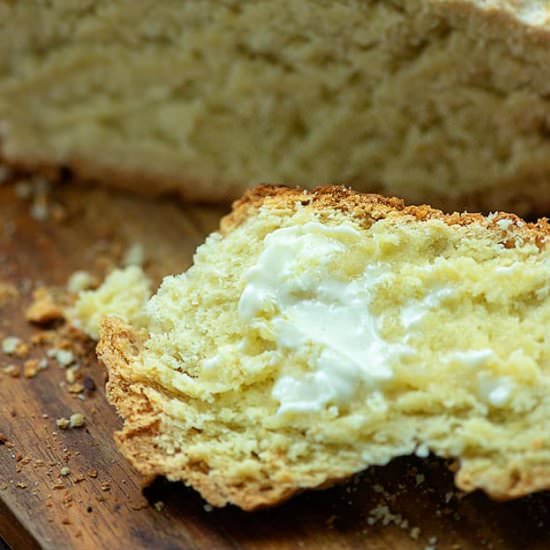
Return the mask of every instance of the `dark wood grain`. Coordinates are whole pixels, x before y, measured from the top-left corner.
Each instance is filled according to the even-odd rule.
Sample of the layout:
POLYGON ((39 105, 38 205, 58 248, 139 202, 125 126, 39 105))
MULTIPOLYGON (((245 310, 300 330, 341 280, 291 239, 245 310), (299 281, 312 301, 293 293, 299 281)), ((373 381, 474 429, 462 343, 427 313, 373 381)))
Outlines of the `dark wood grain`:
MULTIPOLYGON (((0 448, 0 534, 13 549, 39 547, 49 548, 270 549, 318 548, 353 549, 425 548, 429 544, 438 548, 550 548, 549 494, 541 494, 509 503, 492 503, 483 494, 457 495, 446 463, 435 459, 401 458, 384 467, 373 468, 348 483, 328 490, 307 492, 277 509, 247 514, 231 507, 212 511, 192 489, 158 480, 142 494, 141 480, 117 452, 111 434, 121 423, 103 395, 104 372, 90 354, 80 367, 96 384, 97 390, 82 401, 64 387, 64 370, 53 364, 33 379, 0 375, 0 430, 8 439, 0 448), (81 411, 88 421, 81 430, 58 430, 54 419, 81 411), (58 471, 67 464, 71 474, 61 478, 58 471), (418 539, 411 538, 412 528, 419 528, 418 539)), ((61 186, 52 192, 48 202, 61 221, 37 221, 29 215, 31 203, 16 198, 12 184, 0 187, 0 282, 14 284, 20 295, 0 307, 0 338, 14 334, 27 342, 40 330, 26 323, 23 313, 33 288, 43 285, 63 285, 75 269, 86 269, 101 275, 119 260, 127 246, 140 241, 145 247, 148 271, 158 283, 162 275, 181 271, 189 265, 196 245, 216 226, 223 209, 185 208, 168 199, 155 202, 90 189, 61 186)), ((23 362, 0 353, 0 367, 23 362)), ((31 356, 44 357, 45 349, 32 348, 31 356)))

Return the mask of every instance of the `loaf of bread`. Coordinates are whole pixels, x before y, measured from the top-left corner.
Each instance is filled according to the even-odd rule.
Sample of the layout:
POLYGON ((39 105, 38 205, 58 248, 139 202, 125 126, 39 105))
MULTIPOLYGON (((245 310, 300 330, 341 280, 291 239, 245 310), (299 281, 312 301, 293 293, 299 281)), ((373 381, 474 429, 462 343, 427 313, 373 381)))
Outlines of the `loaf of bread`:
POLYGON ((282 0, 172 1, 136 0, 68 2, 64 0, 0 1, 0 155, 6 162, 34 169, 66 166, 81 178, 150 193, 176 192, 188 200, 221 200, 237 198, 249 185, 264 182, 307 186, 310 182, 352 185, 358 190, 401 196, 412 203, 425 202, 446 209, 537 211, 546 214, 550 209, 550 25, 545 4, 534 0, 391 0, 282 0))
POLYGON ((406 208, 400 200, 361 194, 336 186, 304 191, 266 186, 249 191, 196 253, 193 266, 183 275, 167 277, 146 307, 138 329, 113 316, 104 319, 98 351, 109 372, 108 396, 126 422, 116 437, 122 453, 146 476, 162 475, 192 485, 214 506, 233 503, 245 509, 273 505, 304 489, 324 487, 372 465, 383 465, 398 455, 432 453, 457 460, 456 485, 467 492, 480 487, 495 499, 508 499, 550 487, 550 338, 550 271, 549 226, 545 220, 530 225, 512 214, 445 214, 426 206, 406 208))

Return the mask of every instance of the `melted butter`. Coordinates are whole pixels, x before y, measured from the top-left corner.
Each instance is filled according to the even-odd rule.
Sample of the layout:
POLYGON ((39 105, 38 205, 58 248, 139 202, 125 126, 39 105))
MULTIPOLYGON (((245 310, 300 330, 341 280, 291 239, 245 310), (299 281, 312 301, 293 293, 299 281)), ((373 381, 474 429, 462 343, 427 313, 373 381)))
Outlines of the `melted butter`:
POLYGON ((279 413, 317 411, 331 403, 344 403, 351 398, 361 384, 372 390, 383 387, 393 376, 393 366, 413 350, 401 343, 389 342, 380 336, 379 320, 369 309, 373 291, 390 274, 389 267, 377 263, 369 266, 362 274, 353 280, 340 280, 329 273, 328 265, 342 255, 350 252, 349 248, 361 238, 361 233, 351 226, 327 226, 313 222, 304 225, 277 230, 266 237, 263 250, 256 264, 246 275, 246 286, 239 303, 240 318, 274 339, 278 347, 298 352, 310 347, 313 357, 311 371, 300 377, 284 375, 275 382, 272 395, 280 402, 279 413))
MULTIPOLYGON (((410 301, 394 312, 405 332, 399 339, 391 341, 382 336, 380 328, 386 314, 374 315, 371 305, 380 285, 395 282, 396 274, 388 262, 374 260, 352 276, 341 267, 363 237, 361 232, 350 225, 327 226, 316 222, 280 229, 271 233, 264 239, 263 248, 255 264, 245 275, 245 287, 240 297, 238 308, 241 321, 275 344, 282 373, 274 383, 271 396, 279 403, 278 414, 313 412, 337 407, 350 401, 361 387, 367 390, 366 401, 378 398, 386 408, 385 391, 395 380, 395 368, 416 354, 410 344, 412 334, 421 334, 421 323, 428 313, 444 305, 458 291, 449 285, 445 272, 433 264, 417 267, 423 274, 424 292, 421 298, 410 301), (285 368, 284 359, 285 351, 293 354, 292 364, 285 368), (306 369, 294 368, 298 362, 306 369)), ((465 384, 469 380, 474 384, 480 400, 496 408, 507 403, 515 387, 511 380, 494 374, 490 366, 497 358, 492 348, 449 351, 440 356, 441 362, 464 370, 465 384)), ((204 369, 217 368, 217 360, 205 360, 204 369)))

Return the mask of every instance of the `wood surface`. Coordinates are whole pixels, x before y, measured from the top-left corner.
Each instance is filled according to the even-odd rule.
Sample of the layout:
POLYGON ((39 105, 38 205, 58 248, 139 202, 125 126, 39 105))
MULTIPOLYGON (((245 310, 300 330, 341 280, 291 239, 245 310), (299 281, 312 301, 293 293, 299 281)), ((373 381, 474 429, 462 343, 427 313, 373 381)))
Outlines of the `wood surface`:
MULTIPOLYGON (((67 390, 64 369, 52 362, 34 378, 13 377, 0 373, 0 432, 7 440, 0 444, 0 535, 13 549, 46 548, 264 549, 325 548, 329 549, 504 548, 550 548, 549 493, 506 503, 493 503, 482 494, 463 495, 455 492, 447 463, 436 459, 400 458, 384 467, 372 468, 346 484, 327 490, 308 492, 275 509, 246 513, 232 507, 212 511, 192 489, 158 480, 142 494, 141 479, 118 454, 111 434, 121 423, 104 398, 105 372, 93 357, 93 342, 83 342, 82 374, 94 381, 97 389, 81 398, 67 390), (83 412, 87 422, 83 429, 59 430, 55 421, 74 412, 83 412), (69 466, 70 474, 65 477, 59 475, 62 467, 69 466)), ((14 284, 19 294, 0 304, 0 339, 15 335, 27 342, 44 330, 29 324, 23 316, 34 289, 44 285, 63 287, 72 272, 82 268, 101 276, 120 261, 126 249, 137 241, 144 246, 147 269, 157 283, 164 274, 182 271, 190 264, 195 247, 216 226, 225 208, 185 207, 170 199, 152 201, 68 184, 55 187, 46 197, 50 219, 41 221, 32 216, 33 201, 18 198, 14 184, 0 185, 0 284, 14 284)), ((27 359, 15 359, 0 352, 0 368, 45 356, 48 347, 31 346, 27 359)), ((51 334, 63 328, 53 326, 51 334)))

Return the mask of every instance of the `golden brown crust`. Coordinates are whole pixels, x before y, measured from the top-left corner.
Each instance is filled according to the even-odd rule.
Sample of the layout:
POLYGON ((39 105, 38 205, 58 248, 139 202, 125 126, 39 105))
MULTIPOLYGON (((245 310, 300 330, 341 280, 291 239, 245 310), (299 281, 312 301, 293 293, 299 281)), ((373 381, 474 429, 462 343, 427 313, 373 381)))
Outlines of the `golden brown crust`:
MULTIPOLYGON (((162 425, 162 402, 171 397, 165 389, 136 381, 134 373, 130 372, 132 359, 137 357, 146 335, 137 333, 118 319, 106 318, 103 324, 102 338, 98 346, 98 355, 109 371, 109 381, 107 385, 107 397, 125 420, 123 429, 114 435, 121 451, 140 472, 150 478, 162 474, 172 481, 181 480, 197 489, 209 502, 217 506, 233 503, 246 510, 275 505, 305 489, 326 487, 350 477, 328 472, 328 479, 320 485, 318 480, 301 480, 300 485, 293 479, 274 485, 253 481, 237 485, 222 477, 213 475, 205 464, 173 461, 156 445, 159 435, 170 437, 169 429, 162 425)), ((375 220, 391 216, 410 216, 417 220, 439 219, 450 225, 479 224, 502 233, 496 224, 501 219, 510 220, 516 227, 515 234, 542 247, 547 242, 550 229, 545 219, 535 224, 528 224, 512 214, 497 214, 492 221, 478 214, 444 214, 428 206, 408 207, 400 199, 361 194, 339 186, 323 187, 310 191, 265 185, 251 190, 234 203, 233 211, 221 221, 221 232, 226 234, 241 224, 264 205, 271 210, 294 211, 299 203, 302 208, 311 208, 322 215, 323 210, 337 210, 369 225, 375 220)), ((546 470, 522 472, 518 469, 516 475, 512 464, 507 470, 473 472, 463 468, 456 474, 456 483, 460 488, 469 491, 481 488, 494 498, 502 500, 519 497, 535 491, 550 487, 550 475, 546 470)))
POLYGON ((409 216, 420 221, 431 219, 438 219, 449 225, 462 225, 479 224, 491 229, 498 229, 497 222, 504 219, 510 220, 514 225, 516 234, 529 242, 536 242, 539 247, 547 241, 550 234, 550 225, 545 217, 534 223, 526 222, 515 214, 499 212, 490 219, 478 213, 461 213, 455 212, 447 214, 428 205, 407 206, 403 200, 395 197, 386 197, 376 194, 359 193, 345 186, 323 186, 308 190, 272 185, 261 185, 246 192, 243 197, 233 203, 232 212, 223 218, 220 225, 221 233, 226 234, 242 223, 256 210, 265 205, 273 209, 296 210, 297 204, 319 211, 339 210, 358 221, 370 223, 388 216, 409 216))
MULTIPOLYGON (((281 503, 301 491, 291 479, 288 483, 266 486, 259 483, 250 483, 236 486, 226 480, 210 476, 207 468, 202 468, 196 464, 189 464, 183 468, 179 465, 173 466, 155 441, 162 432, 160 408, 155 407, 155 393, 160 397, 163 392, 160 388, 152 390, 150 385, 132 381, 128 372, 132 358, 138 355, 142 337, 122 321, 116 318, 106 318, 103 323, 102 338, 97 348, 98 356, 108 368, 109 378, 106 386, 107 398, 115 407, 125 422, 122 430, 115 433, 115 440, 121 452, 145 478, 145 484, 157 476, 164 476, 173 481, 182 481, 198 490, 207 501, 217 506, 223 506, 233 502, 245 510, 253 510, 281 503)), ((325 488, 349 477, 350 476, 331 478, 316 488, 325 488)), ((307 481, 303 487, 307 489, 307 481)))
POLYGON ((473 491, 477 489, 481 489, 487 493, 492 499, 499 501, 506 501, 525 496, 538 491, 550 489, 550 473, 547 468, 540 466, 526 470, 519 467, 515 467, 511 466, 509 471, 503 473, 499 470, 493 471, 472 472, 465 469, 466 468, 459 469, 455 476, 455 483, 457 487, 467 492, 473 491))

